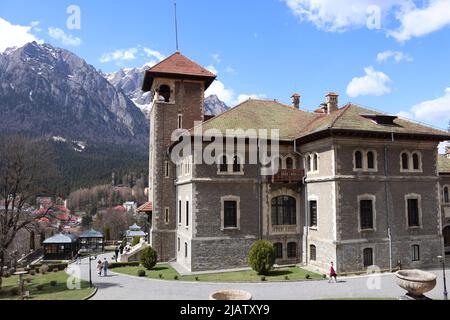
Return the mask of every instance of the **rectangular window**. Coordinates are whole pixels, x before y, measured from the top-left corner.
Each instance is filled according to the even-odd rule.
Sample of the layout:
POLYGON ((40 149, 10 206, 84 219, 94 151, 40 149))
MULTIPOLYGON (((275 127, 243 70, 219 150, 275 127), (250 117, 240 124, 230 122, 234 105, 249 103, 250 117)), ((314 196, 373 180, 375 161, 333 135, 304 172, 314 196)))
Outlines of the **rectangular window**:
POLYGON ((165 208, 165 223, 168 224, 169 222, 169 208, 165 208))
POLYGON ((361 200, 360 203, 360 214, 361 230, 372 229, 373 229, 373 201, 371 200, 361 200))
POLYGON ((409 199, 407 200, 408 220, 408 226, 411 227, 418 227, 420 226, 419 219, 419 210, 418 199, 409 199))
POLYGON ((412 248, 412 261, 420 261, 420 249, 419 245, 413 245, 412 248))
POLYGON ((224 201, 224 228, 237 228, 237 202, 235 201, 224 201))
POLYGON ((178 252, 181 250, 180 245, 180 238, 178 238, 177 242, 177 246, 178 252))
POLYGON ((297 256, 297 244, 294 242, 289 242, 287 246, 287 252, 288 258, 296 258, 297 256))
POLYGON ((188 256, 188 245, 189 244, 185 243, 185 258, 189 257, 188 256))
POLYGON ((178 116, 178 129, 182 129, 183 125, 183 116, 184 115, 180 114, 178 116))
POLYGON ((182 222, 182 202, 180 199, 179 201, 178 216, 179 220, 179 224, 183 223, 182 222))
POLYGON ((189 201, 186 201, 186 227, 190 226, 189 225, 189 201))
POLYGON ((167 160, 165 163, 165 177, 168 178, 170 177, 170 168, 169 163, 167 160))
POLYGON ((314 200, 309 202, 310 216, 310 227, 317 227, 317 201, 314 200))

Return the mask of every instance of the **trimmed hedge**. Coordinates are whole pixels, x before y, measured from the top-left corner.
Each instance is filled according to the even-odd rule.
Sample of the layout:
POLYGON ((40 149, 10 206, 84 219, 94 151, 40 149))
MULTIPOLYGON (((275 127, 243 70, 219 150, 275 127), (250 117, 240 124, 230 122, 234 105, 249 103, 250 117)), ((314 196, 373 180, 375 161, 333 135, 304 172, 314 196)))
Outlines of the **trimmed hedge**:
POLYGON ((157 253, 152 247, 147 247, 142 251, 140 261, 143 266, 148 270, 150 270, 156 265, 157 261, 158 258, 157 253))
POLYGON ((122 267, 136 267, 140 265, 140 263, 138 262, 114 262, 109 264, 109 269, 112 269, 122 267))

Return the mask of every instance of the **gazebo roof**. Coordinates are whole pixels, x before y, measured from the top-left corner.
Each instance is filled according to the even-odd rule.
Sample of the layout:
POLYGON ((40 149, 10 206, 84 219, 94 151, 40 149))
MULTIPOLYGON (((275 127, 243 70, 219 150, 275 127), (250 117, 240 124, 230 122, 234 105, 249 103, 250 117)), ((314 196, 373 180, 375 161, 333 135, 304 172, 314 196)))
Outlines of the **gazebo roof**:
POLYGON ((102 233, 98 231, 92 229, 90 230, 81 232, 79 236, 81 238, 102 238, 104 237, 102 233))
POLYGON ((71 234, 58 234, 47 239, 42 243, 47 244, 57 244, 74 243, 77 241, 77 237, 75 235, 71 234))

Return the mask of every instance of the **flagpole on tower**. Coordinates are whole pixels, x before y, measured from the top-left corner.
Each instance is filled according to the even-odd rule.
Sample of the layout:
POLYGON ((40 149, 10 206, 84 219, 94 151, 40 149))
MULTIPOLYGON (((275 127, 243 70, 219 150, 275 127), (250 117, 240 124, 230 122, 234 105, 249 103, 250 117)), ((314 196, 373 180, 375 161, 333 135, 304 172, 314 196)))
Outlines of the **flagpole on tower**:
POLYGON ((179 48, 178 35, 178 30, 177 13, 177 5, 175 0, 174 2, 174 6, 175 22, 175 27, 176 43, 176 51, 179 52, 179 48))

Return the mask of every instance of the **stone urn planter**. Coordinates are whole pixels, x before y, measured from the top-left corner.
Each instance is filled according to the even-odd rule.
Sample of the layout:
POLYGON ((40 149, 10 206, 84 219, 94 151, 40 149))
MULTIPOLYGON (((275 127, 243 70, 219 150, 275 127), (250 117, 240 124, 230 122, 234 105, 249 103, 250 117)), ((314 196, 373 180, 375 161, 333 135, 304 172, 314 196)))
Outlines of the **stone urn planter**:
POLYGON ((245 301, 252 300, 252 295, 248 292, 240 290, 221 290, 223 291, 218 291, 211 294, 210 296, 210 300, 238 300, 245 301))
POLYGON ((437 276, 435 274, 419 270, 401 270, 396 272, 397 284, 409 293, 407 295, 415 299, 421 299, 425 298, 424 294, 434 289, 436 285, 436 280, 437 276))

